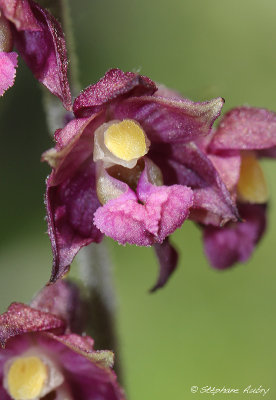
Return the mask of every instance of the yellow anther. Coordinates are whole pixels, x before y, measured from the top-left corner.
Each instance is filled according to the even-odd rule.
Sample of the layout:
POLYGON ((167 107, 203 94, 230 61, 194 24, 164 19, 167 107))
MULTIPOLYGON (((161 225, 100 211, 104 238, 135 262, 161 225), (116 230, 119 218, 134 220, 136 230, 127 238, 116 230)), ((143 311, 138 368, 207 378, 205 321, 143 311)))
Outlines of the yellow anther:
POLYGON ((241 165, 240 176, 237 187, 238 191, 238 200, 245 202, 261 204, 267 202, 268 198, 268 191, 265 179, 263 172, 254 152, 248 152, 250 151, 242 153, 242 161, 241 165))
POLYGON ((8 372, 7 380, 9 393, 13 399, 18 400, 31 400, 39 397, 41 393, 48 376, 47 372, 47 368, 43 362, 39 358, 34 356, 18 358, 12 363, 8 372))
POLYGON ((104 141, 105 145, 112 154, 121 159, 125 161, 129 161, 135 159, 137 159, 145 155, 148 151, 146 142, 145 135, 142 129, 135 121, 131 120, 124 120, 121 122, 112 124, 105 132, 104 141))

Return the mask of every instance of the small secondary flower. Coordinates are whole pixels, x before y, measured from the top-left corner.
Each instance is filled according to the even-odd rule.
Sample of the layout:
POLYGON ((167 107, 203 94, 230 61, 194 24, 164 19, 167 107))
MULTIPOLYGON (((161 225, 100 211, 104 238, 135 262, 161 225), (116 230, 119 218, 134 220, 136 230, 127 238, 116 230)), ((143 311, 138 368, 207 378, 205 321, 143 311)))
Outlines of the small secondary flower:
POLYGON ((124 400, 124 393, 118 386, 115 375, 111 368, 113 364, 113 353, 109 351, 94 351, 93 346, 93 340, 88 336, 71 333, 70 314, 77 312, 76 308, 71 308, 75 296, 74 289, 65 282, 59 282, 51 287, 46 287, 33 302, 30 306, 18 303, 14 303, 9 307, 8 311, 0 316, 0 340, 2 347, 0 351, 0 375, 1 379, 0 390, 1 400, 37 400, 41 399, 70 400, 88 400, 92 399, 107 400, 124 400))
POLYGON ((31 0, 0 0, 0 96, 2 96, 7 89, 13 85, 16 72, 17 62, 17 54, 12 51, 13 43, 37 79, 42 83, 55 95, 61 99, 66 109, 71 110, 71 95, 67 77, 67 69, 68 63, 64 36, 60 25, 50 13, 35 2, 31 0))
POLYGON ((250 107, 239 107, 230 111, 225 115, 209 141, 201 144, 220 174, 238 207, 241 219, 239 222, 226 224, 223 228, 207 225, 203 229, 203 236, 205 252, 212 266, 219 269, 223 269, 231 266, 237 262, 244 262, 248 260, 265 231, 267 204, 269 195, 264 174, 258 159, 262 157, 275 157, 276 135, 276 114, 270 110, 250 107))

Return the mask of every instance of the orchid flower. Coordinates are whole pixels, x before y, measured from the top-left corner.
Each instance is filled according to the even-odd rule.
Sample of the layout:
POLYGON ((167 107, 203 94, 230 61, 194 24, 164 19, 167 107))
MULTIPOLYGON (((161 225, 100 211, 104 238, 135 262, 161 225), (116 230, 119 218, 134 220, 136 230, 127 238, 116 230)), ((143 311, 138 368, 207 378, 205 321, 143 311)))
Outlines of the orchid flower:
POLYGON ((158 88, 155 83, 148 78, 135 73, 115 69, 109 71, 99 82, 83 91, 76 99, 73 107, 75 118, 55 133, 56 147, 44 153, 43 158, 54 168, 47 182, 47 191, 46 200, 48 220, 48 229, 52 244, 54 263, 51 280, 55 281, 66 273, 75 255, 81 247, 102 240, 103 235, 109 236, 121 244, 131 243, 140 246, 154 246, 160 263, 160 275, 154 289, 163 286, 176 266, 177 260, 177 253, 171 246, 168 238, 189 216, 204 215, 207 222, 211 220, 221 223, 237 220, 238 214, 230 195, 215 168, 204 152, 195 144, 195 140, 211 133, 213 123, 220 113, 224 99, 218 98, 204 103, 195 103, 189 100, 176 98, 172 93, 163 87, 158 88))

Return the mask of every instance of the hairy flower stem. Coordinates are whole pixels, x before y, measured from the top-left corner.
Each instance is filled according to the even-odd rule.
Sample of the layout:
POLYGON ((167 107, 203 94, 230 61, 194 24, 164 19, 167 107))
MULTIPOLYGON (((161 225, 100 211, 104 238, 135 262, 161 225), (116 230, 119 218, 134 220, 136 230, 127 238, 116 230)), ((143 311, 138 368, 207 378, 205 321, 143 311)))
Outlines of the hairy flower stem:
POLYGON ((77 257, 79 265, 79 275, 83 283, 85 289, 87 302, 87 318, 86 327, 87 331, 95 340, 95 345, 96 349, 106 349, 114 351, 115 355, 115 369, 118 375, 120 370, 119 363, 118 345, 115 320, 116 303, 112 275, 112 268, 105 241, 98 244, 92 244, 82 249, 77 257))
MULTIPOLYGON (((117 343, 114 314, 115 308, 115 295, 112 282, 111 265, 104 241, 100 244, 92 244, 81 251, 78 257, 80 277, 85 288, 87 304, 86 332, 94 338, 96 349, 109 349, 115 352, 115 367, 119 380, 119 356, 117 350, 117 343)), ((69 80, 73 96, 78 94, 80 90, 77 71, 77 59, 75 54, 71 20, 68 0, 37 0, 40 5, 48 9, 61 24, 65 34, 68 53, 69 65, 69 80)), ((60 100, 53 96, 47 89, 43 90, 44 106, 46 114, 48 126, 51 136, 56 129, 63 127, 66 120, 67 112, 63 107, 60 100)))

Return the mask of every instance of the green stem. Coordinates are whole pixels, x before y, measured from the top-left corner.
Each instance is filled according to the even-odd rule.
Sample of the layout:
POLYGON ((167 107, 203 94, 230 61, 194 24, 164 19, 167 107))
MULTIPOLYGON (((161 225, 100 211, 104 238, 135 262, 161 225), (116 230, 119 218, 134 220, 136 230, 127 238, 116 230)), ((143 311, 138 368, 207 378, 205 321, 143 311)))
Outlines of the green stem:
POLYGON ((89 333, 94 338, 96 349, 106 349, 114 351, 115 355, 115 370, 119 376, 120 365, 118 357, 118 344, 115 319, 116 311, 116 304, 115 293, 112 274, 112 267, 105 240, 99 244, 92 244, 82 249, 77 258, 79 265, 79 275, 86 291, 87 307, 87 313, 88 315, 86 328, 89 333))

